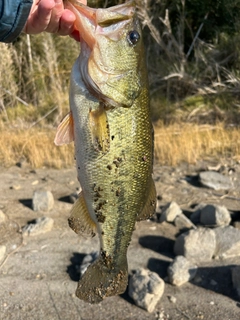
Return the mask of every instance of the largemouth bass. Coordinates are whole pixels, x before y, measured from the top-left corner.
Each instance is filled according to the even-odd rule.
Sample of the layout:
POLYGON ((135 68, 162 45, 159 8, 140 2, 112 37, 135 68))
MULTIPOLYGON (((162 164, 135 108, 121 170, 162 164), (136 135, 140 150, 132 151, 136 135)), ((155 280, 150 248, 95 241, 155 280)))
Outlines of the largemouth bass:
POLYGON ((64 5, 74 12, 77 18, 75 24, 80 33, 81 41, 81 52, 72 69, 70 88, 70 112, 59 125, 54 143, 58 145, 74 141, 78 178, 82 188, 79 198, 73 207, 69 221, 70 227, 78 234, 84 233, 91 235, 98 233, 100 240, 100 251, 99 258, 89 266, 79 282, 76 294, 80 299, 92 303, 99 303, 104 297, 120 294, 125 291, 128 281, 127 249, 129 245, 136 221, 149 218, 155 212, 156 192, 152 177, 153 159, 153 131, 150 119, 148 91, 148 83, 141 29, 137 18, 135 5, 133 1, 105 9, 93 9, 83 5, 78 0, 67 0, 64 5))

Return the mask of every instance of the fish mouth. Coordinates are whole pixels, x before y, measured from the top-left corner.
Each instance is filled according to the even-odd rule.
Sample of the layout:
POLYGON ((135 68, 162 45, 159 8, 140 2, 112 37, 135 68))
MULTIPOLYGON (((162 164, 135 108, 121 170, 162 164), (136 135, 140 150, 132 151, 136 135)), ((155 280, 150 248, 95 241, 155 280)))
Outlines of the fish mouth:
POLYGON ((103 33, 108 36, 113 40, 117 41, 119 37, 118 36, 119 29, 122 29, 125 25, 126 21, 132 18, 135 11, 135 5, 134 1, 128 1, 127 3, 104 9, 97 9, 91 8, 83 4, 77 0, 66 0, 65 3, 65 7, 68 8, 74 12, 77 18, 75 24, 76 29, 80 32, 81 37, 88 45, 92 49, 94 44, 96 43, 96 36, 103 33), (117 29, 114 28, 117 24, 117 29))
POLYGON ((138 96, 139 92, 132 92, 129 94, 125 88, 123 93, 121 89, 117 88, 117 84, 127 78, 132 71, 109 67, 109 61, 111 58, 105 56, 106 51, 101 50, 101 46, 100 42, 106 39, 110 44, 118 42, 123 37, 126 27, 133 18, 135 11, 135 5, 134 1, 129 1, 126 3, 104 9, 97 9, 86 6, 79 2, 79 0, 68 0, 64 3, 67 8, 74 12, 76 16, 75 27, 80 32, 81 46, 81 53, 79 63, 81 75, 84 82, 89 91, 97 98, 106 104, 115 107, 121 105, 121 106, 130 107, 134 99, 138 96), (112 90, 115 94, 109 95, 108 92, 112 90))

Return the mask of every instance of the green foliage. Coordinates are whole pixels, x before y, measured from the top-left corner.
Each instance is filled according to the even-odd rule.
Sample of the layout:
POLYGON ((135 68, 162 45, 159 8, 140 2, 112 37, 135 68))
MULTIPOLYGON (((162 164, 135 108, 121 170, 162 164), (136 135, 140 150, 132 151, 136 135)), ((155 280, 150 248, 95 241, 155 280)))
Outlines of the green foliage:
POLYGON ((204 25, 201 31, 200 38, 204 41, 213 43, 220 33, 225 33, 228 35, 232 35, 239 31, 240 4, 240 0, 205 0, 201 1, 197 0, 166 0, 161 3, 162 11, 168 9, 173 33, 177 39, 179 31, 179 26, 184 18, 184 29, 185 49, 186 53, 192 41, 202 22, 204 25))

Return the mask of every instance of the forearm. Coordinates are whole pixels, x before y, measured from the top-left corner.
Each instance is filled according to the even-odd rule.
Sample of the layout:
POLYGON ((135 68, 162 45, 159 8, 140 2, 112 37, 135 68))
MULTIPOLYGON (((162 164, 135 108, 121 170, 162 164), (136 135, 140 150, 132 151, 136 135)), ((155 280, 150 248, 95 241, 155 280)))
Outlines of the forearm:
POLYGON ((32 0, 1 0, 0 3, 0 42, 11 42, 16 39, 23 29, 28 18, 32 4, 32 0))

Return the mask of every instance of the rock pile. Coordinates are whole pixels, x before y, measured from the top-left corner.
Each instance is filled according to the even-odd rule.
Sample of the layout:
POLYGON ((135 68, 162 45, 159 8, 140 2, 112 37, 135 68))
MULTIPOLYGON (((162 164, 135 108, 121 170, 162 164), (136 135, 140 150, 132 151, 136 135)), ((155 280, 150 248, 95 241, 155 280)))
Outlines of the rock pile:
MULTIPOLYGON (((165 281, 175 286, 181 286, 190 281, 198 284, 201 280, 197 269, 204 263, 209 262, 213 259, 227 259, 233 257, 240 256, 240 221, 231 221, 232 213, 224 206, 214 204, 200 203, 196 206, 193 213, 184 213, 176 201, 169 202, 171 196, 170 194, 168 200, 164 199, 164 203, 168 203, 161 210, 159 218, 159 222, 174 225, 179 232, 174 244, 174 252, 175 256, 172 260, 168 268, 168 278, 161 279, 158 274, 149 270, 140 268, 132 271, 129 282, 128 293, 136 305, 150 312, 152 312, 164 293, 165 281)), ((36 189, 33 194, 32 200, 33 220, 29 222, 20 230, 17 225, 10 221, 6 215, 0 210, 0 266, 10 252, 12 252, 21 244, 22 236, 36 236, 42 233, 52 230, 54 222, 52 218, 45 215, 51 215, 51 211, 54 207, 54 197, 50 191, 43 189, 36 189), (6 229, 8 233, 6 237, 6 229)), ((230 190, 233 186, 231 179, 213 171, 201 172, 198 177, 198 181, 202 185, 215 190, 230 190)), ((240 265, 238 266, 233 266, 231 270, 231 277, 233 286, 240 298, 240 265)), ((93 252, 84 258, 80 267, 80 274, 82 275, 90 264, 97 258, 97 253, 93 252)), ((169 299, 172 303, 176 303, 176 298, 169 295, 169 299)), ((10 189, 17 190, 22 187, 15 184, 10 189)), ((77 197, 76 193, 70 196, 73 203, 77 197)), ((182 186, 185 182, 184 189, 187 183, 187 181, 179 179, 182 186)), ((217 285, 216 281, 209 279, 212 286, 217 285)), ((190 191, 186 187, 186 195, 190 191)), ((32 185, 38 184, 34 181, 32 185)))
MULTIPOLYGON (((196 278, 197 283, 197 276, 198 264, 211 261, 213 259, 225 259, 233 257, 240 256, 240 230, 230 225, 231 221, 231 214, 225 206, 209 204, 199 204, 189 218, 184 214, 176 202, 173 201, 162 208, 162 212, 160 218, 160 223, 165 222, 173 224, 182 232, 176 239, 174 246, 174 251, 175 257, 168 268, 168 282, 173 285, 180 286, 187 282, 196 278)), ((143 269, 139 269, 130 279, 129 288, 129 294, 134 300, 136 304, 150 312, 153 310, 153 305, 148 301, 149 293, 146 284, 147 271, 143 269)), ((237 266, 231 270, 233 286, 240 296, 240 266, 237 266)), ((161 294, 154 296, 154 301, 161 299, 163 293, 161 290, 161 294)), ((152 279, 158 283, 162 282, 154 276, 152 279)))

